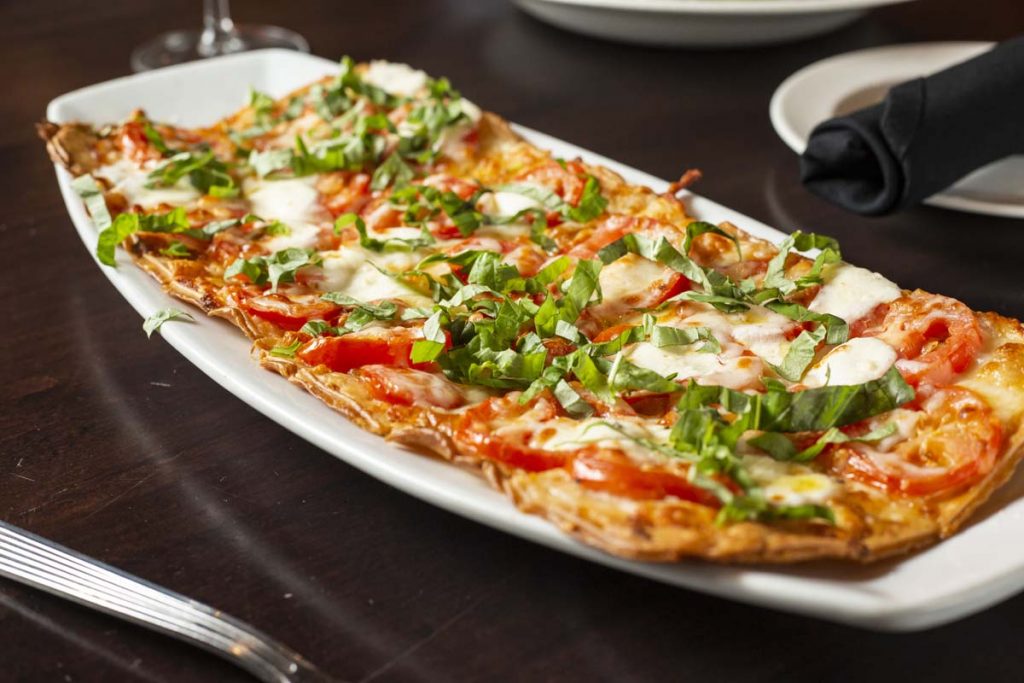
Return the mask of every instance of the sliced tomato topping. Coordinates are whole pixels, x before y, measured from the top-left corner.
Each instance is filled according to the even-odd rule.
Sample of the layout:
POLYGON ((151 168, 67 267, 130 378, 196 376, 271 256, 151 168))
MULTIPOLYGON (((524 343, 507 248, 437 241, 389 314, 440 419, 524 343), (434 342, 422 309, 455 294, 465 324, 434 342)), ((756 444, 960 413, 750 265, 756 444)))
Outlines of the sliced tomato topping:
POLYGON ((576 481, 586 488, 635 499, 659 499, 671 496, 709 506, 717 506, 718 502, 714 495, 688 482, 686 478, 663 467, 639 465, 619 450, 589 446, 568 450, 549 450, 531 445, 536 435, 552 427, 547 424, 560 416, 552 396, 543 395, 526 406, 518 405, 518 393, 491 399, 469 409, 462 416, 456 426, 455 439, 461 450, 495 462, 530 472, 539 472, 562 468, 566 469, 576 481))
POLYGON ((674 226, 646 217, 640 218, 618 214, 613 214, 606 218, 596 226, 592 232, 581 241, 576 244, 567 252, 569 256, 581 259, 594 259, 600 250, 630 233, 641 234, 656 241, 660 237, 664 237, 672 243, 677 245, 682 243, 685 236, 674 226))
POLYGON ((675 296, 691 289, 691 283, 686 277, 679 273, 673 272, 664 280, 664 286, 661 291, 655 305, 659 305, 675 296))
POLYGON ((285 330, 297 330, 310 320, 330 318, 341 309, 336 305, 322 300, 317 295, 301 295, 290 297, 280 293, 268 293, 242 299, 241 304, 245 310, 255 316, 272 323, 285 330))
POLYGON ((140 121, 129 121, 122 125, 118 141, 125 155, 137 162, 144 162, 150 160, 159 159, 163 156, 153 145, 146 136, 144 130, 144 123, 140 121))
MULTIPOLYGON (((507 253, 516 247, 515 242, 488 237, 473 236, 462 240, 445 248, 444 252, 449 255, 456 255, 470 250, 491 251, 503 254, 507 253)), ((456 236, 460 235, 456 229, 456 236)))
POLYGON ((527 405, 519 405, 519 393, 513 393, 504 396, 489 399, 467 410, 461 417, 456 426, 454 438, 461 449, 473 455, 516 468, 534 472, 544 471, 564 466, 567 460, 567 452, 550 451, 529 446, 530 439, 542 423, 559 415, 554 399, 548 395, 542 395, 527 405), (514 424, 521 425, 521 429, 498 431, 503 428, 514 424))
POLYGON ((638 220, 630 216, 618 215, 612 215, 595 228, 588 237, 574 246, 568 251, 568 255, 580 259, 593 259, 601 249, 611 244, 630 232, 634 232, 634 227, 638 220))
POLYGON ((450 381, 438 374, 410 368, 392 367, 384 365, 366 365, 355 370, 354 374, 364 380, 374 396, 387 402, 402 405, 428 405, 446 409, 455 408, 465 403, 464 397, 457 387, 450 381))
POLYGON ((599 332, 592 340, 596 343, 602 343, 613 340, 623 332, 637 326, 633 324, 618 324, 606 328, 599 332))
POLYGON ((432 187, 443 192, 452 192, 458 196, 461 200, 468 200, 481 187, 478 183, 443 174, 434 174, 423 179, 421 185, 432 187))
POLYGON ((963 303, 948 297, 916 291, 890 303, 880 323, 863 331, 863 336, 877 336, 898 350, 900 360, 897 365, 908 382, 916 386, 923 384, 939 387, 947 385, 973 361, 983 344, 982 330, 974 313, 963 303))
POLYGON ((545 185, 561 197, 568 203, 577 206, 581 198, 586 184, 587 176, 586 170, 579 161, 566 161, 562 163, 552 160, 536 168, 529 171, 520 179, 545 185))
POLYGON ((516 245, 512 242, 512 248, 508 252, 505 262, 509 263, 515 266, 524 277, 531 277, 537 274, 549 259, 548 255, 532 243, 527 243, 516 245))
POLYGON ((595 333, 595 324, 603 327, 616 324, 625 317, 633 318, 638 310, 653 308, 675 295, 690 288, 690 281, 680 274, 666 267, 632 253, 605 266, 599 275, 604 300, 587 308, 581 318, 581 328, 590 333, 595 333))
MULTIPOLYGON (((881 332, 883 323, 890 308, 889 303, 882 303, 877 306, 868 314, 864 317, 849 323, 849 337, 876 336, 881 332)), ((820 289, 820 286, 815 286, 816 289, 820 289)), ((813 301, 813 297, 809 300, 813 301)))
POLYGON ((931 396, 925 403, 913 435, 889 452, 883 453, 867 445, 854 444, 837 447, 826 457, 831 467, 838 475, 909 496, 924 496, 951 492, 976 482, 993 470, 1002 444, 1002 427, 989 405, 973 392, 961 387, 949 387, 931 396))
POLYGON ((549 359, 568 355, 576 350, 576 345, 566 339, 559 337, 550 337, 542 340, 542 344, 548 352, 549 359))
POLYGON ((362 217, 368 229, 375 231, 379 231, 402 226, 403 212, 393 206, 384 198, 376 206, 368 207, 364 210, 362 217))
POLYGON ((328 336, 315 338, 300 348, 296 355, 309 365, 324 365, 336 372, 347 372, 356 368, 368 365, 385 365, 399 367, 411 367, 424 369, 432 367, 432 363, 418 364, 411 363, 410 354, 414 343, 423 337, 420 330, 398 327, 394 328, 370 328, 342 336, 328 336))
POLYGON ((371 199, 370 185, 371 177, 365 173, 356 173, 345 171, 340 171, 321 175, 317 180, 316 187, 322 196, 321 202, 334 217, 351 212, 360 212, 371 199))
POLYGON ((622 453, 611 449, 587 448, 576 452, 566 467, 576 481, 586 488, 635 499, 657 500, 672 496, 680 499, 715 507, 719 505, 718 499, 710 492, 694 485, 678 474, 656 467, 641 467, 622 453))

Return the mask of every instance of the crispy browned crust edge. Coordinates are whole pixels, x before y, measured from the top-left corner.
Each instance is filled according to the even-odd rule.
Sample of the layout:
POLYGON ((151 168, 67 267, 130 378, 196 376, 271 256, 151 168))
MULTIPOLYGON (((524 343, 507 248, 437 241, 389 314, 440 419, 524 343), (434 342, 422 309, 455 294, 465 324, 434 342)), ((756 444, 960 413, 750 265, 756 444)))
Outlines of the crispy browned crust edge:
MULTIPOLYGON (((443 411, 399 409, 371 397, 357 378, 271 355, 266 325, 235 308, 219 305, 192 280, 176 278, 174 260, 151 253, 132 253, 133 261, 161 283, 169 294, 234 324, 255 342, 251 353, 260 364, 300 386, 361 427, 407 447, 436 455, 481 473, 495 488, 509 496, 520 510, 543 517, 582 542, 621 557, 651 561, 675 561, 685 558, 700 558, 717 562, 760 563, 790 563, 829 557, 871 562, 927 546, 956 532, 991 494, 1009 479, 1024 453, 1024 424, 1007 441, 996 468, 980 482, 953 499, 940 503, 932 513, 910 512, 897 524, 887 523, 875 528, 861 519, 864 513, 845 506, 839 506, 836 526, 808 523, 777 524, 743 523, 719 526, 714 523, 714 510, 684 501, 625 501, 581 488, 563 470, 531 475, 459 453, 449 434, 450 415, 443 411)), ((88 126, 73 124, 58 125, 46 122, 37 127, 52 159, 77 176, 95 167, 95 135, 88 126)), ((606 187, 633 190, 635 200, 674 202, 645 188, 632 188, 617 174, 601 167, 588 167, 606 187)), ((483 118, 482 129, 495 145, 520 140, 503 119, 489 112, 483 118)), ((993 314, 983 314, 993 326, 1021 327, 1019 322, 993 314)), ((752 244, 766 243, 737 229, 736 233, 752 244)))

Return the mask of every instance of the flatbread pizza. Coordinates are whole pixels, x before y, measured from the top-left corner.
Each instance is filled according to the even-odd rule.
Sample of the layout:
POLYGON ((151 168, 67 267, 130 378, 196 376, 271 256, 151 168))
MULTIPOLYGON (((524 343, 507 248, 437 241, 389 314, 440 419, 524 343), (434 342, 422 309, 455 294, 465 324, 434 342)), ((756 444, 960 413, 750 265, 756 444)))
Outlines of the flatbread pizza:
POLYGON ((927 545, 953 534, 1012 473, 1021 455, 1024 402, 1024 330, 1018 322, 930 292, 904 290, 882 276, 845 262, 835 239, 798 230, 777 245, 754 237, 732 224, 710 224, 689 213, 683 190, 695 171, 660 194, 578 159, 559 159, 518 137, 500 116, 482 111, 448 84, 402 64, 342 60, 341 72, 277 99, 253 91, 247 107, 205 128, 187 129, 152 120, 142 111, 107 126, 43 123, 38 127, 53 160, 68 170, 99 232, 96 256, 108 268, 121 248, 173 296, 232 323, 252 340, 255 362, 299 385, 366 430, 478 472, 525 511, 545 518, 584 542, 623 557, 666 562, 692 557, 731 562, 791 562, 824 557, 871 561, 927 545))

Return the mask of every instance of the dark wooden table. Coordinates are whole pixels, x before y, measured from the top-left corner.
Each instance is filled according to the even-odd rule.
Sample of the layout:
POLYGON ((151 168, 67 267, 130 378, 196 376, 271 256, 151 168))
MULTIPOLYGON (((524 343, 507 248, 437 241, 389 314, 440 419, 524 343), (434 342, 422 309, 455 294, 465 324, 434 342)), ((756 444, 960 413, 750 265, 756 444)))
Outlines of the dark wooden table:
MULTIPOLYGON (((3 303, 0 373, 0 517, 223 609, 289 642, 334 675, 349 680, 883 680, 895 671, 906 680, 1020 680, 1024 596, 948 627, 913 635, 875 634, 668 588, 548 551, 419 502, 358 472, 267 420, 220 388, 158 338, 146 341, 137 316, 104 279, 73 232, 33 126, 52 96, 127 73, 132 45, 161 30, 198 23, 199 1, 70 0, 63 2, 11 2, 0 5, 0 198, 0 299, 3 303)), ((884 10, 836 34, 787 46, 718 52, 692 52, 620 46, 579 37, 539 24, 503 1, 236 2, 239 21, 283 23, 307 35, 317 55, 392 58, 450 77, 472 99, 511 118, 666 178, 695 165, 707 174, 697 191, 782 229, 816 229, 837 235, 849 260, 883 271, 903 285, 943 291, 979 308, 1024 317, 1019 259, 1024 250, 1024 223, 923 208, 877 221, 850 216, 808 195, 796 182, 796 159, 771 130, 767 113, 771 92, 788 74, 822 57, 872 45, 928 40, 1003 38, 1024 29, 1024 7, 1016 0, 963 2, 930 0, 884 10)), ((183 645, 0 580, 0 679, 72 681, 246 681, 229 665, 183 645)))

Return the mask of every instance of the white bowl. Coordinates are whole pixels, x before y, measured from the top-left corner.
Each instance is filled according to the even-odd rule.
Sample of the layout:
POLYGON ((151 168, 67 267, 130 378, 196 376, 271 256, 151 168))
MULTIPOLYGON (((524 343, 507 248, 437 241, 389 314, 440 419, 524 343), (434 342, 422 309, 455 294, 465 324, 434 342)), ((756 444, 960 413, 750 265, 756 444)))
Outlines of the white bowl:
POLYGON ((606 39, 652 45, 686 47, 738 47, 787 42, 829 32, 854 21, 872 7, 911 1, 907 0, 515 0, 522 9, 541 20, 564 29, 606 39))

